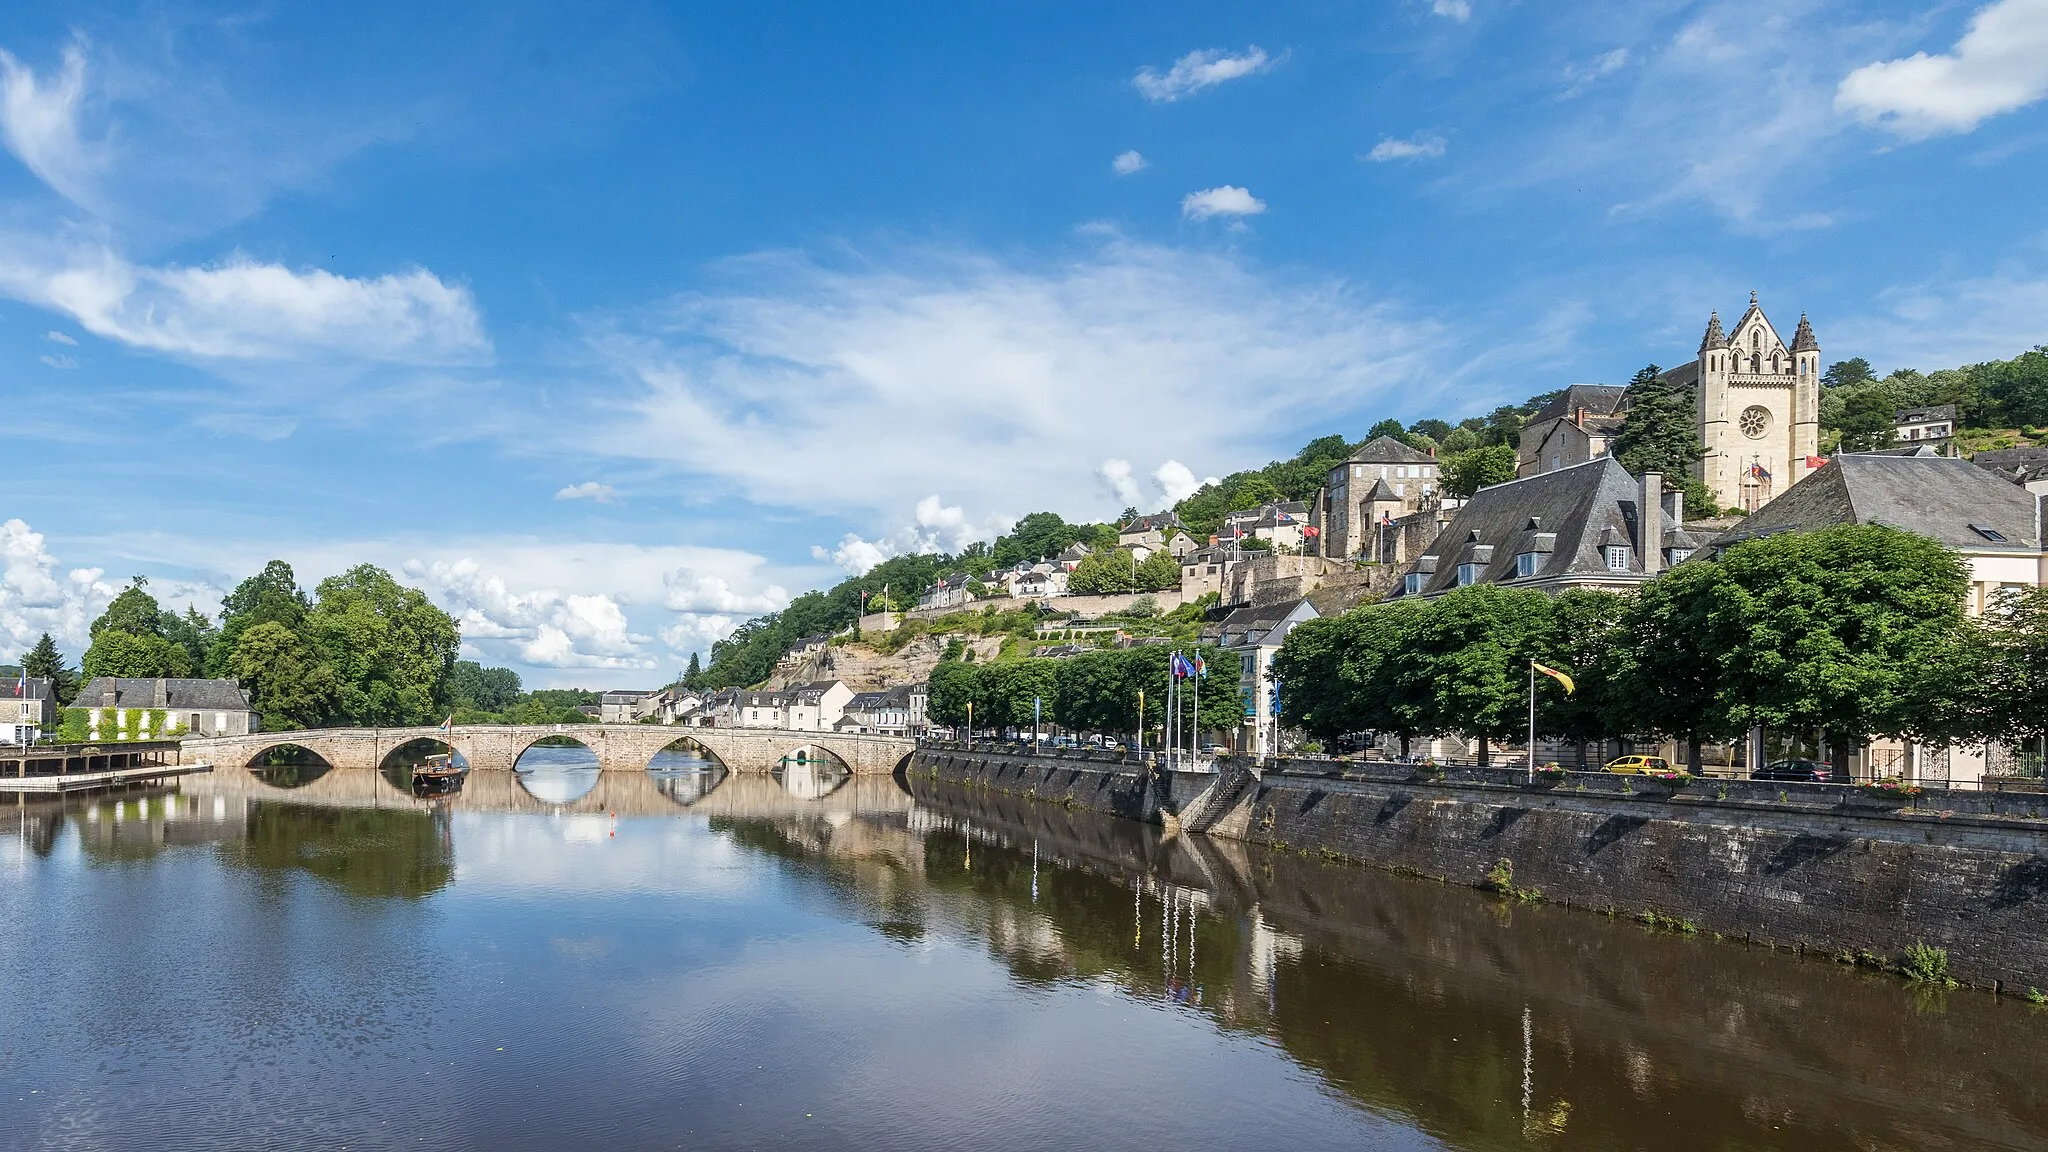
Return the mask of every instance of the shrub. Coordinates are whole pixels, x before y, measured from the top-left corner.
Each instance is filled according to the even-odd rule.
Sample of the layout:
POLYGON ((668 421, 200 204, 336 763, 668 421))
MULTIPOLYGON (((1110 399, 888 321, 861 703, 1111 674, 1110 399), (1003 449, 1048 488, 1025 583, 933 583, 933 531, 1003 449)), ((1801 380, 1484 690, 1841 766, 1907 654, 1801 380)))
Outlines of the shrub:
POLYGON ((1945 987, 1954 987, 1957 983, 1948 976, 1948 956, 1945 949, 1927 945, 1922 941, 1905 947, 1904 954, 1898 965, 1899 972, 1911 981, 1945 987))

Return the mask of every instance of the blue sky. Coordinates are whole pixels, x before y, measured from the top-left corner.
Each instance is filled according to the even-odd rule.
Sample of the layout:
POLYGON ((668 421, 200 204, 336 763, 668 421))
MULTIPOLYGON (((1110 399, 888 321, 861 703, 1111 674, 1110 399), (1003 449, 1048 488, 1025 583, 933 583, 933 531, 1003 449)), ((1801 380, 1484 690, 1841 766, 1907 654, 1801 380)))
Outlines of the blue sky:
POLYGON ((78 655, 87 623, 128 575, 147 574, 165 602, 202 607, 274 556, 311 581, 367 559, 418 583, 464 622, 467 655, 519 668, 530 684, 653 684, 740 620, 897 550, 959 546, 1039 507, 1099 519, 1383 417, 1464 416, 1572 382, 1620 382, 1644 363, 1690 360, 1709 308, 1738 313, 1753 288, 1782 326, 1810 313, 1827 358, 1927 368, 2007 356, 2048 339, 2048 0, 1940 3, 1393 0, 1368 4, 598 4, 251 6, 0 4, 0 380, 5 389, 0 646, 23 647, 47 627, 78 655))

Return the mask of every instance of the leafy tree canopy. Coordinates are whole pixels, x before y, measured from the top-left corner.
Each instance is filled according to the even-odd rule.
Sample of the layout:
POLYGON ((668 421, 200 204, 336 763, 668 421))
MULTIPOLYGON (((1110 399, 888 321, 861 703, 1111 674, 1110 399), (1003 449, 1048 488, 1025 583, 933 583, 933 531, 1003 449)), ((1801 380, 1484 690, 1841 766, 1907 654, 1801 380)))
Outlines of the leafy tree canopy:
POLYGON ((1470 498, 1479 488, 1514 480, 1517 471, 1518 457, 1516 448, 1507 444, 1499 444, 1474 449, 1445 458, 1442 466, 1444 491, 1453 495, 1470 498))

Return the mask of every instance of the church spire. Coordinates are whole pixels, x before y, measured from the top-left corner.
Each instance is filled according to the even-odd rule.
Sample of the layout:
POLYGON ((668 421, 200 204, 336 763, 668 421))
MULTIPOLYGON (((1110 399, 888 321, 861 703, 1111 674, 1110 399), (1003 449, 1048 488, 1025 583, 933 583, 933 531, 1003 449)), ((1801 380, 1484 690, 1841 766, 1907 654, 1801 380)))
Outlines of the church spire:
POLYGON ((1818 352, 1818 344, 1806 315, 1802 312, 1791 351, 1795 353, 1813 351, 1818 352))
POLYGON ((1727 347, 1728 342, 1719 320, 1717 310, 1713 310, 1700 347, 1700 352, 1727 347))

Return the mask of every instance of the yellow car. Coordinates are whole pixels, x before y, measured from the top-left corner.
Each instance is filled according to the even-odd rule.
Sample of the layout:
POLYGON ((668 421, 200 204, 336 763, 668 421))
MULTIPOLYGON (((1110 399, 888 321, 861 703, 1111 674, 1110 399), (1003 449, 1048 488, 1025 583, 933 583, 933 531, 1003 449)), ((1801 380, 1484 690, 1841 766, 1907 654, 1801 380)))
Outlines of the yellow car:
POLYGON ((1613 773, 1630 774, 1666 773, 1673 771, 1670 762, 1661 756, 1627 755, 1615 759, 1605 764, 1605 771, 1613 773))

